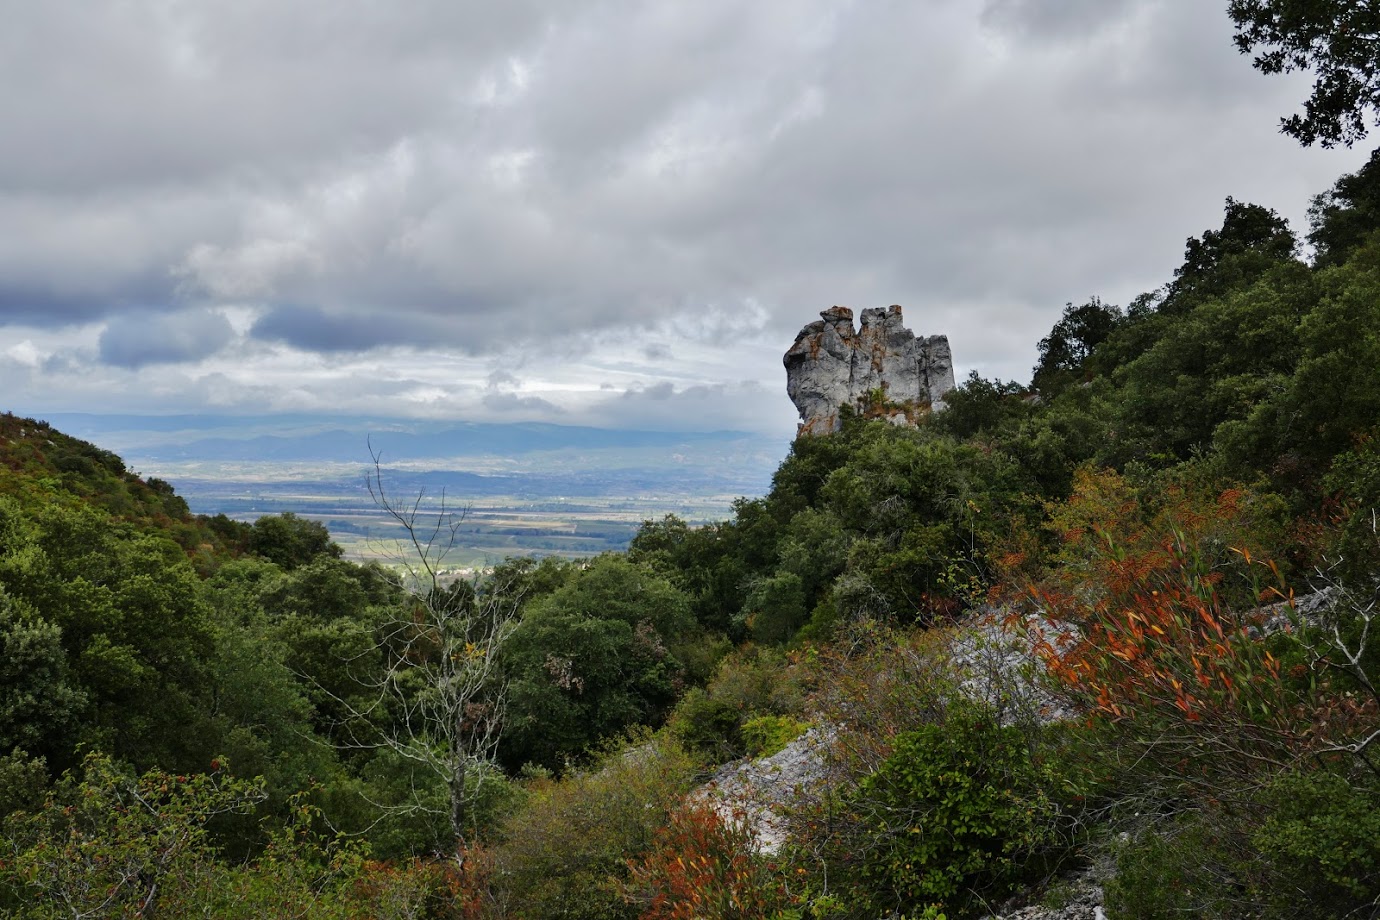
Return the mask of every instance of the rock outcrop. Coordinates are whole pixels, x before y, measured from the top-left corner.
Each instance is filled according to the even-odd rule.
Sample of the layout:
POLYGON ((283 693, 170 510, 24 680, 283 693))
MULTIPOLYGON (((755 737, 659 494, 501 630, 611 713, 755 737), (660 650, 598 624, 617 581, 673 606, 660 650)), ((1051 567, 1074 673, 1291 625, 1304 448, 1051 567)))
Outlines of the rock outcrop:
POLYGON ((833 728, 812 728, 770 757, 737 761, 723 766, 694 795, 709 803, 724 821, 742 822, 751 833, 759 852, 777 853, 790 834, 783 811, 801 803, 802 798, 816 796, 820 786, 827 782, 827 751, 836 738, 833 728))
POLYGON ((825 434, 838 430, 840 405, 850 405, 868 417, 884 417, 897 424, 913 424, 922 413, 943 408, 943 398, 955 385, 950 348, 946 336, 916 337, 903 323, 901 306, 863 309, 860 330, 854 330, 852 309, 836 306, 821 312, 822 319, 804 327, 784 357, 788 393, 802 416, 798 434, 825 434))

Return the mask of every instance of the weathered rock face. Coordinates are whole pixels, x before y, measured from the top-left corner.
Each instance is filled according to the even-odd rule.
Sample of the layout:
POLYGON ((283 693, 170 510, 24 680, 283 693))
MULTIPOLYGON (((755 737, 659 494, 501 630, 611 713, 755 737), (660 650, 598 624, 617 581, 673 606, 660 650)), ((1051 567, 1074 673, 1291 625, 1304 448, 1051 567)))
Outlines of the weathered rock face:
POLYGON ((821 313, 822 320, 805 326, 783 358, 787 373, 787 391, 802 416, 798 434, 826 434, 839 429, 839 407, 847 403, 866 415, 884 417, 898 424, 913 424, 922 413, 943 408, 943 397, 955 387, 950 347, 946 336, 916 337, 903 324, 901 306, 863 309, 860 330, 854 330, 852 310, 837 305, 821 313))

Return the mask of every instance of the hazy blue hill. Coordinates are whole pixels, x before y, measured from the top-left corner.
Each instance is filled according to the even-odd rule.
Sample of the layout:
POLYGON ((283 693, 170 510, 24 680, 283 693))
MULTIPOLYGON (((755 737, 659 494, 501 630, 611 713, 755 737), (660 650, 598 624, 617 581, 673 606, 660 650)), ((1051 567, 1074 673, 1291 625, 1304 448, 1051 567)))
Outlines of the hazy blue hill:
POLYGON ((345 420, 334 416, 302 415, 230 417, 222 416, 106 416, 60 412, 48 418, 55 425, 150 460, 288 461, 353 462, 367 461, 369 441, 392 460, 471 456, 512 456, 538 451, 666 448, 754 441, 759 437, 740 431, 683 432, 607 429, 539 423, 444 423, 371 417, 345 420))

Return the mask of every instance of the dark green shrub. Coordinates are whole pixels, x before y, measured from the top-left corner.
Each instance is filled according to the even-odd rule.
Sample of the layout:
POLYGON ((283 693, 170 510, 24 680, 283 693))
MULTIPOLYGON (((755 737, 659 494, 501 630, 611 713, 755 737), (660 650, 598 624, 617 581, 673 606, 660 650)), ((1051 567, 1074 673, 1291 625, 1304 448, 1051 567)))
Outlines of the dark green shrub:
POLYGON ((1350 784, 1346 778, 1328 771, 1288 773, 1275 781, 1265 795, 1272 812, 1252 841, 1270 862, 1268 899, 1281 917, 1371 916, 1380 897, 1380 802, 1374 793, 1350 784))
POLYGON ((1328 548, 1330 560, 1335 561, 1329 573, 1348 584, 1362 589, 1374 583, 1375 574, 1380 568, 1380 536, 1377 532, 1376 509, 1380 507, 1380 438, 1373 433, 1360 439, 1354 449, 1337 457, 1330 472, 1324 481, 1324 488, 1341 499, 1336 512, 1339 518, 1334 545, 1328 548))
POLYGON ((668 724, 669 729, 681 743, 710 762, 717 763, 733 759, 742 748, 741 723, 743 714, 728 701, 713 697, 702 688, 692 688, 679 702, 668 724))
MULTIPOLYGON (((682 697, 669 721, 670 730, 687 748, 713 763, 722 763, 749 754, 757 756, 771 744, 771 738, 759 737, 756 745, 748 741, 743 732, 744 724, 757 717, 777 718, 800 714, 804 707, 803 682, 806 670, 780 650, 749 647, 730 654, 722 660, 712 680, 705 689, 693 688, 682 697)), ((780 733, 778 727, 770 730, 767 734, 780 733)), ((796 732, 787 736, 781 744, 793 737, 796 732)))
POLYGON ((855 887, 880 910, 917 911, 933 906, 953 916, 1010 892, 1033 857, 1054 841, 1056 809, 1048 797, 1048 772, 1033 763, 1027 739, 1015 728, 999 726, 987 713, 969 706, 953 710, 946 720, 896 737, 893 751, 877 771, 863 780, 852 803, 859 826, 853 875, 855 887))
POLYGON ((1216 896, 1224 891, 1220 876, 1220 849, 1201 816, 1194 816, 1162 831, 1147 830, 1128 840, 1117 851, 1115 876, 1105 885, 1105 903, 1110 917, 1120 920, 1168 920, 1172 918, 1232 916, 1216 896))
POLYGON ((1169 920, 1186 916, 1248 920, 1328 920, 1332 917, 1373 917, 1380 894, 1380 806, 1373 792, 1356 786, 1343 776, 1323 769, 1282 773, 1251 798, 1231 804, 1221 802, 1184 815, 1171 823, 1137 834, 1118 850, 1115 876, 1105 886, 1108 914, 1117 920, 1169 920))
POLYGON ((763 644, 781 644, 789 640, 807 620, 809 615, 808 600, 800 576, 788 571, 753 581, 744 605, 744 622, 752 639, 763 644))
POLYGON ((285 512, 279 515, 264 515, 255 522, 249 540, 250 550, 285 569, 295 569, 319 557, 338 558, 342 555, 341 547, 333 542, 326 527, 319 522, 302 518, 291 512, 285 512))
POLYGON ((679 652, 704 638, 692 619, 688 596, 670 581, 621 556, 607 554, 589 562, 577 576, 553 592, 529 604, 503 649, 502 665, 509 682, 507 718, 498 759, 511 770, 531 762, 555 771, 605 738, 615 737, 636 725, 661 726, 685 687, 687 675, 679 652))

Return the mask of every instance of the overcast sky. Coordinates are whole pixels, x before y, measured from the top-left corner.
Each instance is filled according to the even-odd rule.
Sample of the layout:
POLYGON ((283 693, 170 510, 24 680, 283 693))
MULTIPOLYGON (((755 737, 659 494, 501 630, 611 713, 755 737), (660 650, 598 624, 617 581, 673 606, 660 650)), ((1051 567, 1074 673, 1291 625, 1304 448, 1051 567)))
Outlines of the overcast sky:
POLYGON ((1096 294, 1116 304, 1170 280, 1188 236, 1219 225, 1226 195, 1274 207, 1305 230, 1308 199, 1363 162, 1368 150, 1302 150, 1276 127, 1306 96, 1307 78, 1262 77, 1233 49, 1224 0, 282 0, 0 0, 0 390, 14 411, 210 412, 319 411, 630 427, 739 428, 775 435, 794 430, 780 357, 801 327, 828 306, 902 306, 915 333, 949 335, 958 372, 1028 381, 1037 343, 1068 303, 1096 294))

